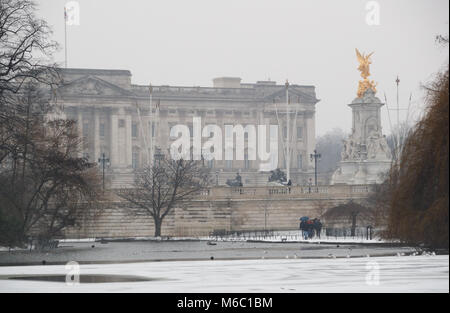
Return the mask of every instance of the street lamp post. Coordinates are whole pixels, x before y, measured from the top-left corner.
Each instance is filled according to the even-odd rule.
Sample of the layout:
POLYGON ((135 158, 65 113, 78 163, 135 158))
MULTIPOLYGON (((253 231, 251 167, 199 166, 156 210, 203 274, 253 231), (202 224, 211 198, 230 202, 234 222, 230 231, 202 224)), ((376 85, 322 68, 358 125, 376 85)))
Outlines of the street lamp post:
POLYGON ((314 165, 315 174, 315 186, 319 185, 318 184, 317 179, 317 163, 319 159, 320 161, 321 155, 320 153, 317 153, 317 149, 316 151, 315 149, 313 154, 310 154, 310 158, 312 162, 314 158, 315 166, 314 165))
POLYGON ((400 143, 400 121, 399 114, 400 110, 399 103, 399 86, 400 80, 398 76, 397 77, 396 81, 397 89, 397 98, 396 96, 397 104, 397 125, 398 129, 397 130, 397 134, 396 138, 397 142, 396 151, 395 150, 397 161, 400 159, 401 146, 400 143))
POLYGON ((106 158, 105 153, 102 153, 102 154, 101 158, 98 159, 98 163, 102 164, 102 175, 103 191, 105 190, 105 170, 106 166, 108 166, 110 161, 109 158, 106 158))

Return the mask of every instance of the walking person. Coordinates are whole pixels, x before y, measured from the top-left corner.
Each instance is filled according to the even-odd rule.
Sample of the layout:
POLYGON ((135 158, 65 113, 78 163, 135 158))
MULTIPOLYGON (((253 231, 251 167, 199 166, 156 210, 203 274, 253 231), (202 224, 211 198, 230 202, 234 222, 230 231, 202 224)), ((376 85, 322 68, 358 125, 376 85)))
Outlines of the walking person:
POLYGON ((299 227, 302 233, 302 238, 305 240, 307 240, 309 235, 307 224, 307 221, 310 219, 307 217, 303 217, 301 218, 300 219, 300 223, 299 227))
POLYGON ((323 225, 320 220, 321 219, 315 219, 315 229, 316 233, 320 240, 321 231, 323 226, 323 225))
POLYGON ((308 237, 306 238, 311 239, 314 237, 314 222, 313 220, 309 220, 305 223, 307 223, 308 236, 308 237))

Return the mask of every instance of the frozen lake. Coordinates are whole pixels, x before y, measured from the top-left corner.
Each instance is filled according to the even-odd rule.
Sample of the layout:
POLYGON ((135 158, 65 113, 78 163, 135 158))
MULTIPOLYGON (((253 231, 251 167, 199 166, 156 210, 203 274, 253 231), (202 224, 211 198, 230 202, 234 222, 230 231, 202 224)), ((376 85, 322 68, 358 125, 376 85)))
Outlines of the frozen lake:
POLYGON ((80 266, 80 275, 134 275, 148 278, 150 281, 105 283, 83 283, 76 285, 69 285, 64 282, 49 282, 9 280, 7 276, 14 275, 59 274, 65 276, 68 272, 63 265, 37 266, 20 266, 0 267, 0 292, 172 292, 176 293, 197 292, 367 292, 449 292, 449 256, 405 256, 358 258, 296 259, 220 260, 164 262, 150 262, 111 264, 88 264, 80 266))
POLYGON ((104 245, 99 242, 67 243, 60 244, 59 248, 47 252, 29 251, 0 251, 0 265, 9 265, 42 264, 43 260, 47 264, 64 264, 70 261, 76 261, 82 263, 110 263, 179 260, 208 260, 212 257, 216 260, 243 259, 303 258, 354 257, 370 255, 371 256, 384 256, 402 253, 408 254, 414 252, 413 248, 374 244, 365 245, 361 244, 348 244, 300 243, 286 242, 282 243, 260 242, 218 242, 214 245, 209 245, 204 241, 135 241, 131 242, 110 242, 104 245))

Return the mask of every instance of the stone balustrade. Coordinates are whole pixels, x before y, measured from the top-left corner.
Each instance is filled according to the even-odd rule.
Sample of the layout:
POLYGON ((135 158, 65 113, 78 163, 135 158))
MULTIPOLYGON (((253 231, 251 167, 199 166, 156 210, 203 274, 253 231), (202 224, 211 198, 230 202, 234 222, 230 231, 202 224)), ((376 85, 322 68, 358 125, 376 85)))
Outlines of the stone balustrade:
POLYGON ((325 198, 338 196, 340 195, 345 196, 366 197, 373 189, 373 187, 369 185, 326 185, 322 186, 277 186, 255 187, 215 187, 201 191, 196 197, 197 197, 203 200, 243 199, 261 199, 284 198, 304 198, 308 199, 315 198, 325 198))

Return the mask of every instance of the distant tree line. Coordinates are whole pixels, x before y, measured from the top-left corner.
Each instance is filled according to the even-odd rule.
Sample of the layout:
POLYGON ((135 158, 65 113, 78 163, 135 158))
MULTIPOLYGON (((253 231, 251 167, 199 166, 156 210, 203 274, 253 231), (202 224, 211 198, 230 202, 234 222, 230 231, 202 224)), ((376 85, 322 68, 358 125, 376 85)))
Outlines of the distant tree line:
POLYGON ((339 128, 334 128, 334 129, 317 138, 316 143, 316 147, 317 151, 321 154, 321 158, 318 164, 318 173, 327 173, 331 175, 336 169, 338 166, 338 164, 341 160, 341 154, 343 147, 343 142, 347 136, 343 130, 339 128))
MULTIPOLYGON (((343 142, 348 136, 341 128, 335 128, 320 136, 316 140, 316 145, 317 151, 321 153, 321 158, 318 164, 318 172, 325 174, 327 173, 331 175, 337 168, 339 163, 341 160, 341 154, 343 147, 343 142)), ((395 160, 395 151, 397 151, 397 146, 401 149, 410 131, 412 126, 406 122, 401 124, 399 128, 394 128, 391 133, 387 137, 387 143, 395 160), (397 143, 397 133, 400 140, 399 145, 397 143)))

